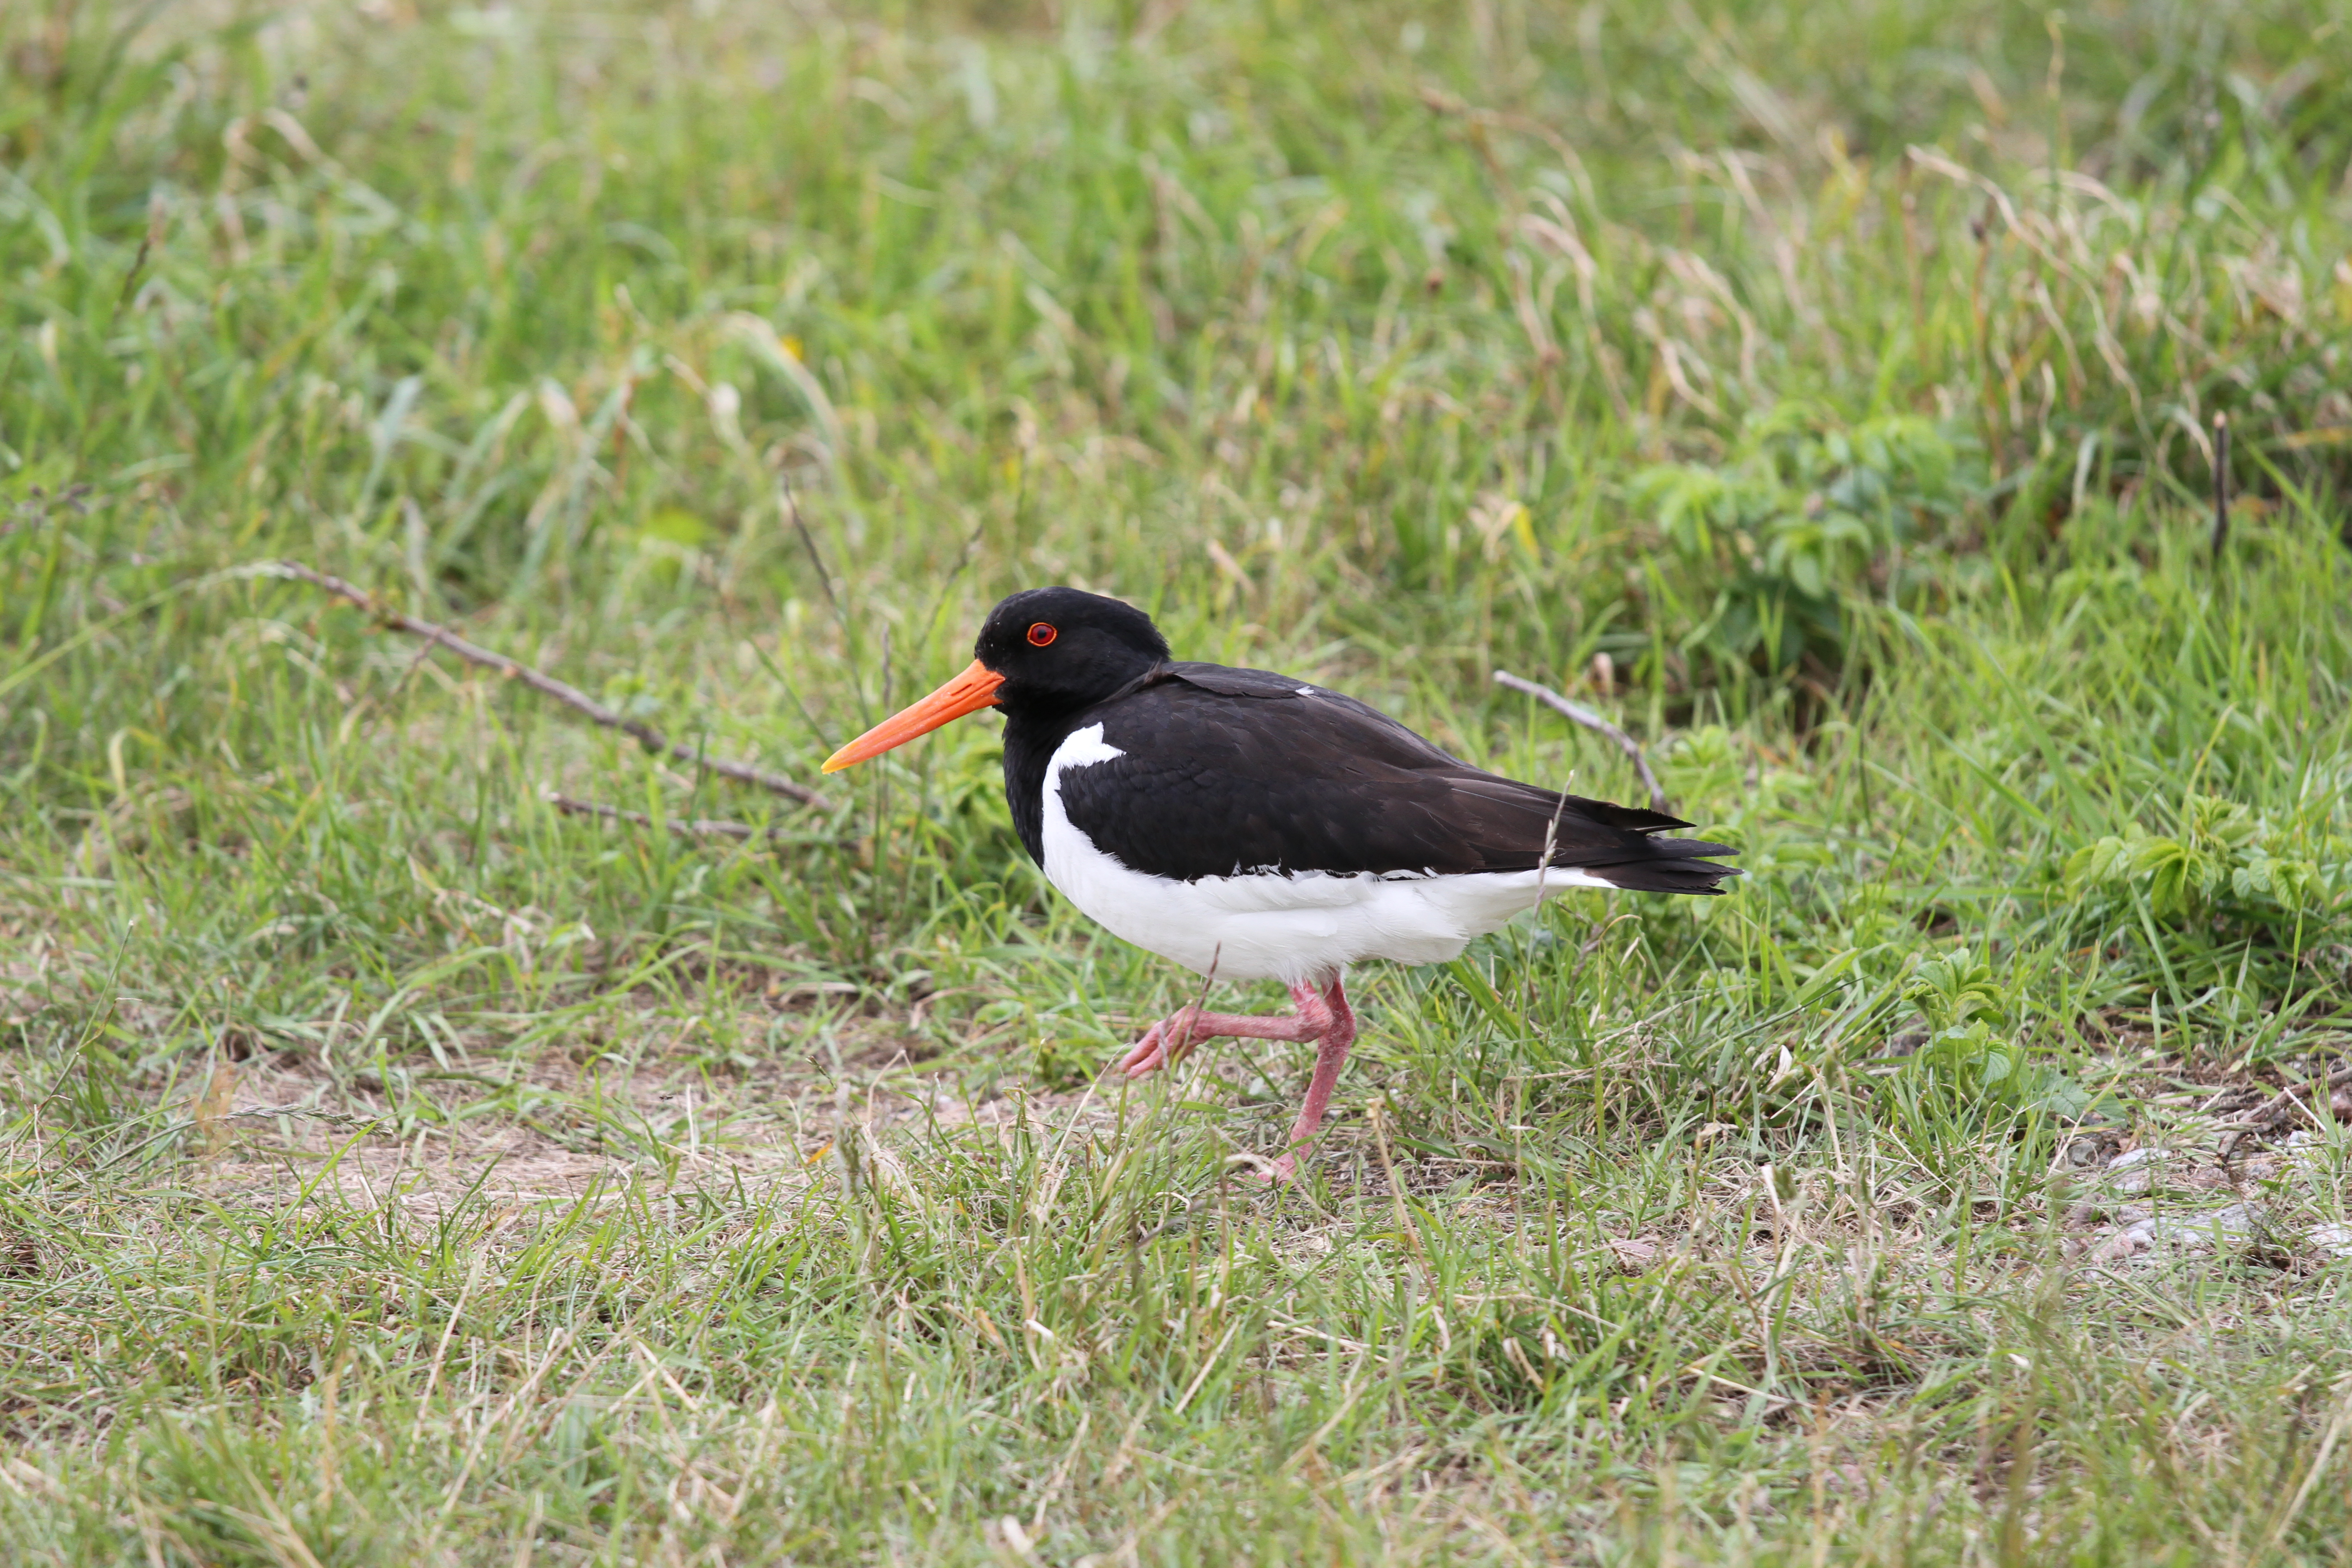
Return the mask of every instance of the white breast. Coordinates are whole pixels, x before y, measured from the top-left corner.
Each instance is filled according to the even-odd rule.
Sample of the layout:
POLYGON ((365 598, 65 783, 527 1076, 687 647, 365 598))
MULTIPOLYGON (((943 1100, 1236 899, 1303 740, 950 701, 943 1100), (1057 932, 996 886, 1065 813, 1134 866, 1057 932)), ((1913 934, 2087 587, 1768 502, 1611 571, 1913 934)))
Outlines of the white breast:
POLYGON ((1044 778, 1042 837, 1045 875, 1077 908, 1116 935, 1202 973, 1230 979, 1277 979, 1290 984, 1326 978, 1354 962, 1376 957, 1416 964, 1451 960, 1475 936, 1495 930, 1540 899, 1573 887, 1607 888, 1609 883, 1574 868, 1442 876, 1268 872, 1181 880, 1130 869, 1071 824, 1060 795, 1060 777, 1066 769, 1097 765, 1126 754, 1105 742, 1098 722, 1070 733, 1050 759, 1044 778))

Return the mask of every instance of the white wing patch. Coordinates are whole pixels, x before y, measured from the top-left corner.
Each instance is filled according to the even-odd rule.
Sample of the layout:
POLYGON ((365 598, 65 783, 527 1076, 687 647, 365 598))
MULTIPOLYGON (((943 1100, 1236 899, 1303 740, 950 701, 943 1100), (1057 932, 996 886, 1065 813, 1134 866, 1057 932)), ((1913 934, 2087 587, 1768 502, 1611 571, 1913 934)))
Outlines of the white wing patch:
POLYGON ((1092 765, 1115 760, 1126 755, 1125 752, 1104 742, 1104 724, 1097 722, 1074 731, 1066 738, 1049 761, 1045 780, 1045 794, 1049 802, 1058 802, 1058 776, 1066 768, 1092 765))

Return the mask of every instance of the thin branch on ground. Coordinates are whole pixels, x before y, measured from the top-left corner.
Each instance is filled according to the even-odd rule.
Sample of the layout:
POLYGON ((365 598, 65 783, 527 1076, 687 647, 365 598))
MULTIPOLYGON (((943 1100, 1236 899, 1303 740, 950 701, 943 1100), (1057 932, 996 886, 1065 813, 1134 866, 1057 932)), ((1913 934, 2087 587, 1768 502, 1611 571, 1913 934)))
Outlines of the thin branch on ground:
POLYGON ((494 669, 578 711, 596 724, 628 734, 647 750, 814 806, 830 807, 830 801, 810 787, 740 762, 708 756, 698 749, 671 740, 647 722, 615 712, 569 684, 509 657, 474 644, 441 626, 381 605, 367 592, 345 581, 292 560, 266 563, 269 574, 308 583, 368 611, 383 625, 420 637, 478 666, 494 669))
POLYGON ((2313 1105, 2322 1094, 2328 1094, 2352 1085, 2352 1063, 2337 1067, 2324 1078, 2315 1078, 2286 1086, 2258 1109, 2241 1117, 2232 1131, 2271 1131, 2284 1123, 2296 1110, 2306 1110, 2306 1096, 2313 1105))
POLYGON ((2231 429, 2227 413, 2217 413, 2213 417, 2212 520, 2210 555, 2217 563, 2226 544, 2230 524, 2231 488, 2230 457, 2231 429))
POLYGON ((1622 729, 1597 712, 1571 701, 1547 687, 1499 669, 1492 672, 1495 682, 1539 700, 1572 721, 1610 739, 1630 758, 1649 794, 1652 808, 1662 813, 1668 811, 1668 798, 1647 761, 1642 747, 1622 729))
MULTIPOLYGON (((772 836, 775 830, 727 820, 670 818, 664 824, 673 834, 688 837, 724 837, 743 840, 772 836)), ((561 813, 589 816, 649 828, 656 825, 654 818, 644 813, 577 799, 550 791, 542 797, 561 813)))

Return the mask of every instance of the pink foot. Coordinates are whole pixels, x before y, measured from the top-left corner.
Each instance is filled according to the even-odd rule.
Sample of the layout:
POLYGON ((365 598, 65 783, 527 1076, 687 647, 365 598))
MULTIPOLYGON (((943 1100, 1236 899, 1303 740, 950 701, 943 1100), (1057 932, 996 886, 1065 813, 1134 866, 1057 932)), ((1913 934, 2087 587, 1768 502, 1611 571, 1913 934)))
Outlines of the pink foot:
POLYGON ((1357 1033, 1356 1022, 1338 976, 1320 988, 1301 984, 1289 987, 1297 1012, 1290 1016, 1234 1015, 1207 1012, 1190 1005, 1152 1026, 1116 1066, 1128 1078, 1140 1078, 1180 1059, 1202 1039, 1228 1037, 1320 1043, 1307 1094, 1281 1155, 1253 1167, 1253 1174, 1268 1184, 1287 1184, 1297 1177, 1297 1152, 1312 1141, 1321 1123, 1340 1069, 1357 1033))
POLYGON ((1179 1059, 1201 1036, 1195 1009, 1188 1007, 1153 1025, 1118 1064, 1118 1068, 1129 1078, 1143 1077, 1179 1059), (1171 1055, 1171 1045, 1177 1047, 1171 1055))

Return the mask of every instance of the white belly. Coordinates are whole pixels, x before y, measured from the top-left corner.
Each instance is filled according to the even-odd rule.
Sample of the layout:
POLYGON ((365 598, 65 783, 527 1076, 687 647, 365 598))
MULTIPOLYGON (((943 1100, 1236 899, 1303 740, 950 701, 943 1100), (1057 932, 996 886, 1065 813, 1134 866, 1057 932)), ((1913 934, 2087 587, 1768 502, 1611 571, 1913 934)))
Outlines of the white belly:
POLYGON ((1059 796, 1064 769, 1098 764, 1125 754, 1104 742, 1101 724, 1074 731, 1056 750, 1045 774, 1042 834, 1045 874, 1079 910, 1120 938, 1200 973, 1225 979, 1277 979, 1288 984, 1324 979, 1357 961, 1377 957, 1418 965, 1456 957, 1473 938, 1496 929, 1545 897, 1573 887, 1606 888, 1612 885, 1575 868, 1463 875, 1266 873, 1203 878, 1188 882, 1130 869, 1099 848, 1071 823, 1059 796))

